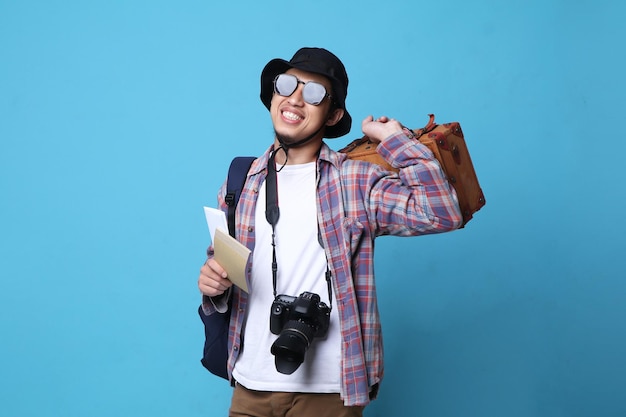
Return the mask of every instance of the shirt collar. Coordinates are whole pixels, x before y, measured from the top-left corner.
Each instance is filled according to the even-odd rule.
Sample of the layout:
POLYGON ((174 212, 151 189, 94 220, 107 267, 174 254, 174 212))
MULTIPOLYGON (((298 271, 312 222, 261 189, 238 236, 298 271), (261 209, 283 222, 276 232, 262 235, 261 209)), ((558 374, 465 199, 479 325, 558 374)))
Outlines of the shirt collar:
MULTIPOLYGON (((319 154, 318 161, 323 161, 332 165, 339 168, 339 153, 334 151, 323 141, 319 154)), ((253 163, 249 171, 249 175, 254 175, 258 174, 266 169, 268 162, 270 153, 273 149, 273 145, 272 145, 257 159, 253 163)))

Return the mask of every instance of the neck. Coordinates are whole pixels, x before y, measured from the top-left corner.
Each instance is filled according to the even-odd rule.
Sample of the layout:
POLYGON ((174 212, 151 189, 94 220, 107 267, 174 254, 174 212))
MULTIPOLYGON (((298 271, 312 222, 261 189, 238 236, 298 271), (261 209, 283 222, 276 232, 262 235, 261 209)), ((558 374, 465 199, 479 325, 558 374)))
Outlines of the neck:
MULTIPOLYGON (((291 165, 302 164, 316 161, 322 144, 322 138, 318 140, 312 140, 302 146, 292 147, 288 147, 288 158, 284 148, 276 153, 276 163, 279 165, 291 165)), ((276 138, 274 144, 274 149, 278 149, 282 146, 276 138)))

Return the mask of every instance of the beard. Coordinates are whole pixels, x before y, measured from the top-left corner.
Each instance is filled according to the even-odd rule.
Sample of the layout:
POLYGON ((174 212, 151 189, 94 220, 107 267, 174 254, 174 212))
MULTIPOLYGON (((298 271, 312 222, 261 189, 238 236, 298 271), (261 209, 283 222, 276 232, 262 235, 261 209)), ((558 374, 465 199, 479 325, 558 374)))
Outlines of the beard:
POLYGON ((279 142, 281 145, 285 146, 290 147, 295 144, 300 140, 292 136, 286 134, 282 134, 274 130, 274 133, 276 138, 279 142))
POLYGON ((305 144, 315 137, 325 128, 325 124, 322 124, 318 130, 307 136, 303 138, 297 138, 290 135, 278 133, 274 128, 275 137, 283 147, 288 148, 296 148, 305 144))

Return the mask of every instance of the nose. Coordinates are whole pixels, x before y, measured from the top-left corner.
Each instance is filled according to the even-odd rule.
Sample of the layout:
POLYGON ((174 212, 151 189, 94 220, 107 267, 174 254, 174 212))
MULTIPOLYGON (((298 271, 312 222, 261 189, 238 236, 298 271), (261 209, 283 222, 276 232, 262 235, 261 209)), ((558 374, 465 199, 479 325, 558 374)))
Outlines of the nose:
POLYGON ((290 104, 298 105, 302 105, 304 101, 303 98, 303 91, 304 85, 305 83, 299 80, 298 79, 298 83, 294 92, 289 96, 288 100, 290 104))

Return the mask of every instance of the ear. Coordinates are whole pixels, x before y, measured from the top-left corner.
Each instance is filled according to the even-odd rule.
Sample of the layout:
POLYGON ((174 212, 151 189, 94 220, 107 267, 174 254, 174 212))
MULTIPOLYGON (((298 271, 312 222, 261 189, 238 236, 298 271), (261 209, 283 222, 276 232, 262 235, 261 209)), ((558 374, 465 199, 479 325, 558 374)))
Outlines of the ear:
POLYGON ((326 123, 327 126, 333 126, 339 122, 342 118, 344 114, 344 110, 342 109, 336 109, 330 113, 328 117, 328 119, 326 123))

